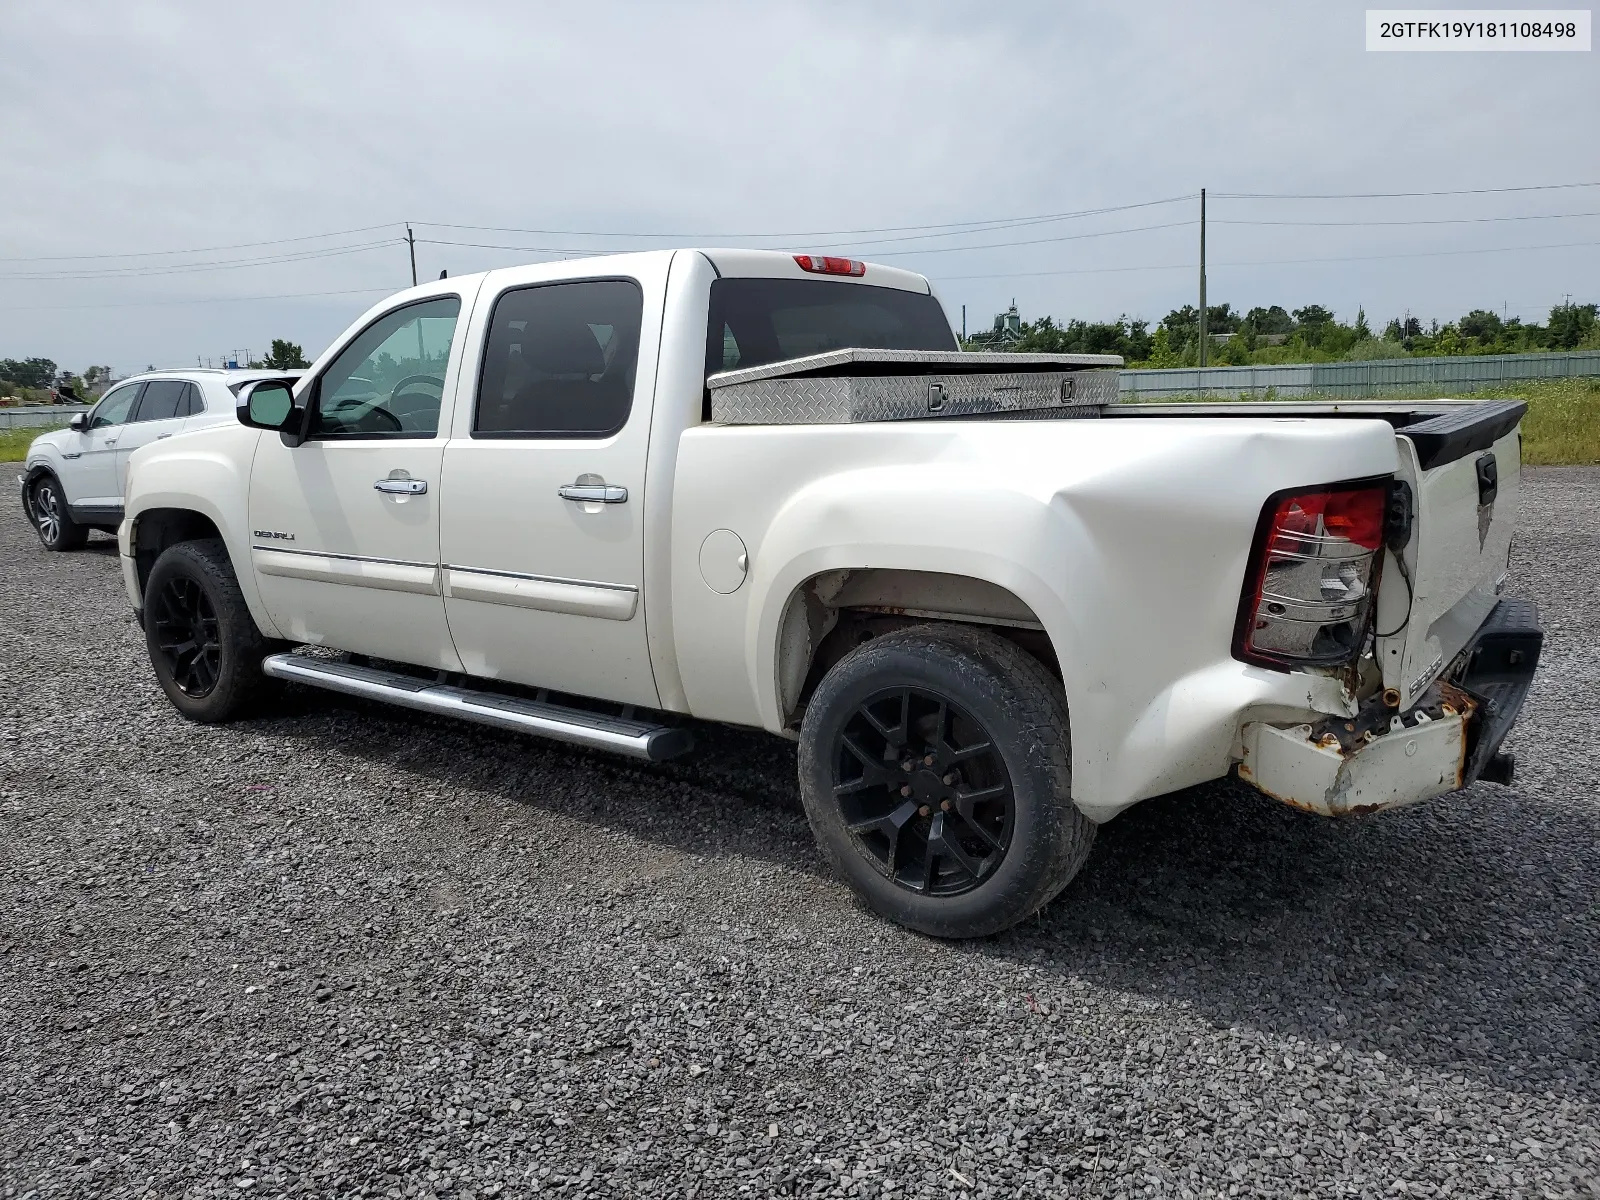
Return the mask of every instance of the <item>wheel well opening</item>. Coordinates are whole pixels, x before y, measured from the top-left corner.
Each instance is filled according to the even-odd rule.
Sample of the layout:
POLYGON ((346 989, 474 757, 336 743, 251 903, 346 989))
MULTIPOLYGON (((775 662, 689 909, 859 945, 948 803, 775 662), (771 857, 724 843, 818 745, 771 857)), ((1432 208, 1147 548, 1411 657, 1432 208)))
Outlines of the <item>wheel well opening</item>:
POLYGON ((860 644, 899 628, 944 623, 981 626, 1019 646, 1060 680, 1061 669, 1047 632, 1032 609, 1012 592, 993 583, 967 576, 910 570, 866 569, 828 572, 807 580, 790 596, 780 624, 778 654, 780 703, 790 727, 798 725, 808 699, 827 671, 860 644))
POLYGON ((155 561, 170 546, 184 542, 222 537, 218 527, 205 515, 191 510, 177 509, 151 509, 139 514, 135 526, 134 554, 141 595, 155 561))

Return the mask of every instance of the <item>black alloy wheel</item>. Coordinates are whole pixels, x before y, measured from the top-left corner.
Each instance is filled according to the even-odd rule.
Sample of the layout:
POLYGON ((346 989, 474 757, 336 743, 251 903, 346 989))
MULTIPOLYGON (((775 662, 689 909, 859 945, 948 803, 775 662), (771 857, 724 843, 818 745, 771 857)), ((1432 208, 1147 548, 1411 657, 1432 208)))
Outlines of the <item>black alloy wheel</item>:
POLYGON ((972 890, 996 871, 1010 846, 1014 811, 1011 781, 992 737, 976 719, 941 695, 925 688, 903 687, 882 690, 859 705, 840 731, 834 756, 833 791, 848 833, 858 849, 896 886, 926 896, 951 897, 972 890))
POLYGON ((177 575, 167 579, 159 592, 147 598, 154 630, 154 647, 174 684, 188 697, 198 699, 208 696, 215 687, 219 677, 222 651, 218 618, 210 597, 197 580, 189 576, 177 575))
POLYGON ((984 937, 1016 924, 1050 902, 1079 871, 1092 845, 1095 828, 1072 799, 1069 713, 1063 685, 1041 662, 993 631, 941 622, 891 631, 859 644, 828 669, 808 699, 801 723, 797 760, 801 797, 819 846, 834 869, 871 909, 909 928, 940 937, 984 937))

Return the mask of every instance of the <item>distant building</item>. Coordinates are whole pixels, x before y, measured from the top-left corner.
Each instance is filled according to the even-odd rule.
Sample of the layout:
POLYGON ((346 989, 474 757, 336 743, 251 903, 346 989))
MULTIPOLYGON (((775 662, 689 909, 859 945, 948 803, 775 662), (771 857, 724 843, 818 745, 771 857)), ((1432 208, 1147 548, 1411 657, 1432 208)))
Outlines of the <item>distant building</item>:
POLYGON ((971 335, 969 341, 977 347, 990 350, 1001 350, 1009 348, 1021 340, 1022 336, 1020 315, 1014 300, 1008 310, 995 316, 992 330, 978 332, 971 335))

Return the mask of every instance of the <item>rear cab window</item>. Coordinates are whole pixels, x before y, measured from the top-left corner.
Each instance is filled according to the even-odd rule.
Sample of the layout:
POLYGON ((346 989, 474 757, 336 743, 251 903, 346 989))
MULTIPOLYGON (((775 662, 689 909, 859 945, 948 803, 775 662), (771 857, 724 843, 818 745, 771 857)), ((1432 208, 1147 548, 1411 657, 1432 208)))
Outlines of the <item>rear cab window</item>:
POLYGON ((939 301, 932 294, 833 280, 744 278, 721 278, 712 282, 706 348, 706 375, 845 348, 952 351, 960 348, 939 301))

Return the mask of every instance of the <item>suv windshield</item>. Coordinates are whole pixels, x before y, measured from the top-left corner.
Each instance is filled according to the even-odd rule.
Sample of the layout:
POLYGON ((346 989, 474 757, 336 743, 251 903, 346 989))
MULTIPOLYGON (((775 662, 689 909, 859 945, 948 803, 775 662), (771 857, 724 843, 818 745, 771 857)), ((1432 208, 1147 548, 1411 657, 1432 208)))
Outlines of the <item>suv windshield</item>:
POLYGON ((845 348, 921 350, 957 350, 958 344, 940 304, 932 295, 833 280, 725 278, 712 282, 706 356, 706 375, 845 348))

